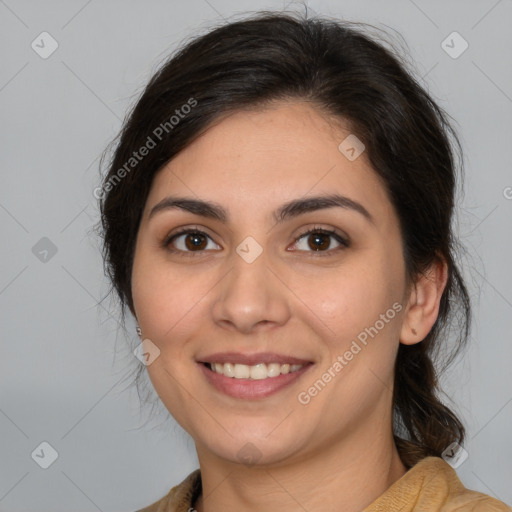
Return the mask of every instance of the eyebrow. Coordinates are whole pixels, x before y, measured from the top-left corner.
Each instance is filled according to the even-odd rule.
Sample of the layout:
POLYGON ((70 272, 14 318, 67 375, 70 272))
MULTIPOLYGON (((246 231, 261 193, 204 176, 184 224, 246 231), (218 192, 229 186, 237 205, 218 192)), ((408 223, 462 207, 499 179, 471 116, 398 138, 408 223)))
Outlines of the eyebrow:
MULTIPOLYGON (((370 223, 375 224, 374 219, 367 209, 360 203, 345 196, 337 194, 316 196, 293 200, 286 203, 273 212, 273 217, 277 223, 283 222, 299 216, 306 213, 323 209, 338 207, 354 211, 360 214, 370 223)), ((226 209, 217 203, 213 202, 184 197, 174 197, 170 196, 163 199, 152 208, 149 214, 149 220, 157 213, 168 210, 177 209, 189 212, 193 214, 217 220, 226 223, 229 219, 229 215, 226 209)))

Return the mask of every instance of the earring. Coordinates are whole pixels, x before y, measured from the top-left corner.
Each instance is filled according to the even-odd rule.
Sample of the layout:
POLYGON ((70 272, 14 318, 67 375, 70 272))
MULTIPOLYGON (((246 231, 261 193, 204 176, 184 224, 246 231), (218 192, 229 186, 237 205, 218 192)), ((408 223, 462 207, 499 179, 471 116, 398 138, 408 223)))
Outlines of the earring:
POLYGON ((413 328, 412 330, 411 328, 412 333, 415 335, 417 335, 417 331, 413 328))
POLYGON ((137 334, 141 339, 142 335, 142 332, 140 326, 137 325, 136 330, 137 334))

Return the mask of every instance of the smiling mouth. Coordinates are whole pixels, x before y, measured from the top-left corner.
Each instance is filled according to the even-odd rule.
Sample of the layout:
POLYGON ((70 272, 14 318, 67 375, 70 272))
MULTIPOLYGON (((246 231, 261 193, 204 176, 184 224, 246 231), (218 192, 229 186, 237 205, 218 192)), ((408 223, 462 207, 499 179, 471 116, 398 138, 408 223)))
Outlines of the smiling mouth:
POLYGON ((228 363, 202 363, 208 368, 216 373, 230 378, 239 379, 261 380, 291 373, 297 372, 306 365, 302 364, 259 363, 254 365, 250 365, 226 362, 228 363))

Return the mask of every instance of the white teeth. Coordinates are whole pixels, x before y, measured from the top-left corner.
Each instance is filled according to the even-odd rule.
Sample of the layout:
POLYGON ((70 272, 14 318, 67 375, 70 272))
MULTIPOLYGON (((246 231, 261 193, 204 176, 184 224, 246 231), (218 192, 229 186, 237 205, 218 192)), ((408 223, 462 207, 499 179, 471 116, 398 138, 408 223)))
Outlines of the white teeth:
POLYGON ((289 364, 269 363, 271 364, 260 363, 252 366, 241 364, 223 363, 213 363, 208 366, 214 371, 225 376, 240 379, 249 379, 258 380, 275 377, 280 375, 298 371, 298 370, 304 366, 300 364, 289 364))
MULTIPOLYGON (((234 367, 234 377, 239 379, 244 378, 249 378, 250 376, 250 367, 246 365, 239 364, 235 364, 234 367)), ((223 365, 221 364, 216 363, 216 371, 223 374, 223 365)))
POLYGON ((277 363, 272 363, 267 365, 267 376, 269 377, 273 377, 278 376, 281 372, 281 365, 277 363))
POLYGON ((247 368, 251 369, 250 370, 250 378, 252 379, 259 380, 267 378, 267 370, 266 365, 262 363, 263 364, 258 364, 247 368))
POLYGON ((234 369, 234 365, 230 363, 226 363, 223 365, 219 365, 220 369, 221 370, 217 373, 222 373, 227 376, 230 377, 235 377, 234 369))

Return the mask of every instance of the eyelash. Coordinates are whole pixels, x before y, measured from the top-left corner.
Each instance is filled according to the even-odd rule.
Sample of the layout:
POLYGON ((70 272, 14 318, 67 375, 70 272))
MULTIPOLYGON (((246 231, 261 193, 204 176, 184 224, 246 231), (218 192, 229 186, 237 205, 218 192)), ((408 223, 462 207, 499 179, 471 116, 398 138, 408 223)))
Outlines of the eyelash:
MULTIPOLYGON (((310 252, 316 257, 320 257, 331 256, 333 252, 345 249, 350 246, 350 240, 333 230, 322 228, 316 226, 302 233, 294 240, 294 245, 303 238, 311 234, 316 233, 332 236, 336 241, 340 243, 340 246, 333 249, 329 249, 325 251, 299 251, 302 252, 310 252)), ((194 228, 185 228, 175 233, 174 233, 163 240, 162 245, 163 248, 173 253, 178 253, 187 255, 187 257, 196 257, 201 255, 205 250, 193 251, 183 251, 179 249, 174 249, 169 246, 175 239, 184 234, 198 234, 210 239, 212 238, 202 230, 194 228)))
POLYGON ((302 251, 312 253, 313 257, 328 257, 333 255, 334 253, 347 248, 350 246, 350 242, 348 238, 341 235, 334 230, 323 228, 318 226, 314 226, 314 227, 301 233, 294 241, 294 245, 303 238, 307 238, 309 235, 318 233, 321 234, 328 235, 335 239, 340 245, 340 246, 333 249, 329 249, 325 251, 302 251))

